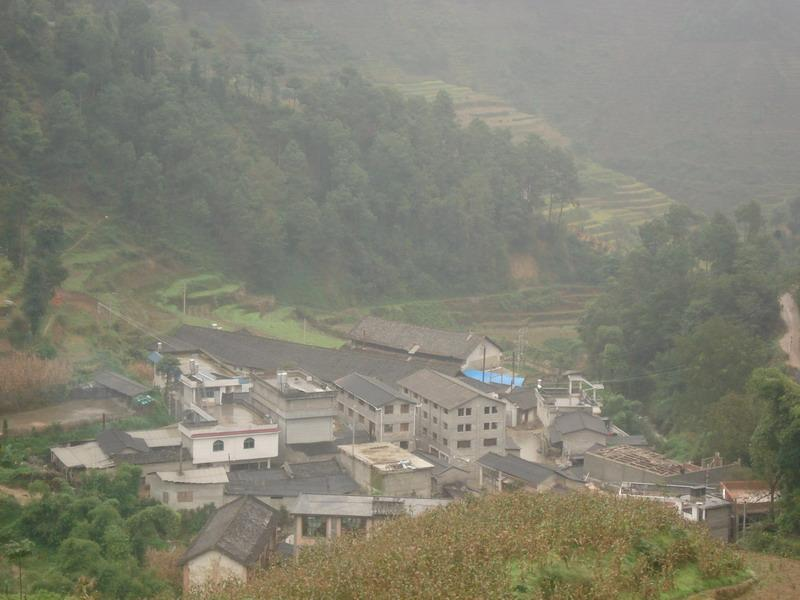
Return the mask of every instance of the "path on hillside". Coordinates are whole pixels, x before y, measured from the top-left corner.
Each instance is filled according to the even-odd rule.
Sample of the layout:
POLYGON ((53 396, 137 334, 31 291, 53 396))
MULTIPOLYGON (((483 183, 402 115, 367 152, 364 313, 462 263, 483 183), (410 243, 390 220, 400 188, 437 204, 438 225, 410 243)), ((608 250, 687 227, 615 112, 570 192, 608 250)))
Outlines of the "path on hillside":
POLYGON ((792 294, 787 292, 780 297, 781 317, 786 325, 787 331, 781 339, 780 344, 781 348, 788 356, 786 363, 791 367, 800 370, 800 311, 792 294))

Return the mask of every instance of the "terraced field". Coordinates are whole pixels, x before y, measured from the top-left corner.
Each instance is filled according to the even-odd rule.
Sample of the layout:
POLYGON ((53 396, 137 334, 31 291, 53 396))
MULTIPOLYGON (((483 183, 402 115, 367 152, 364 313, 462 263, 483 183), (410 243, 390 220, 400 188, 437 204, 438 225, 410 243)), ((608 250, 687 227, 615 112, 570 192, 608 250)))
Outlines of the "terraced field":
MULTIPOLYGON (((627 247, 636 239, 636 229, 638 225, 665 212, 672 200, 664 194, 631 177, 601 166, 591 161, 584 160, 579 163, 580 175, 583 191, 582 196, 576 200, 576 205, 565 212, 564 217, 569 227, 579 234, 608 248, 627 247)), ((452 98, 460 124, 466 125, 475 119, 480 119, 492 127, 508 129, 515 140, 521 142, 531 133, 561 147, 569 147, 570 140, 547 122, 544 117, 519 111, 498 97, 480 93, 468 87, 454 85, 438 80, 392 84, 403 94, 409 96, 420 96, 430 101, 441 91, 446 91, 452 98)))

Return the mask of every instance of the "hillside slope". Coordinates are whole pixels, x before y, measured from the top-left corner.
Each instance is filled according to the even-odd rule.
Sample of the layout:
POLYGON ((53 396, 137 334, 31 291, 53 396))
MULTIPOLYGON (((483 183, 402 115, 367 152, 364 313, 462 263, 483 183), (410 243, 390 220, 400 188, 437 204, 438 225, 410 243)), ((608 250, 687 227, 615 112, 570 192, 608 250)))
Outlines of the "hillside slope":
MULTIPOLYGON (((570 1, 553 3, 521 0, 499 3, 446 0, 429 2, 343 1, 334 4, 312 0, 302 3, 303 18, 329 39, 346 47, 380 79, 396 77, 399 72, 454 82, 505 97, 525 110, 544 114, 600 163, 632 175, 675 198, 706 206, 732 205, 745 199, 776 200, 797 194, 800 184, 798 172, 800 115, 795 107, 800 103, 800 5, 792 0, 713 2, 638 0, 570 1)), ((287 6, 271 1, 272 9, 279 12, 287 6)))

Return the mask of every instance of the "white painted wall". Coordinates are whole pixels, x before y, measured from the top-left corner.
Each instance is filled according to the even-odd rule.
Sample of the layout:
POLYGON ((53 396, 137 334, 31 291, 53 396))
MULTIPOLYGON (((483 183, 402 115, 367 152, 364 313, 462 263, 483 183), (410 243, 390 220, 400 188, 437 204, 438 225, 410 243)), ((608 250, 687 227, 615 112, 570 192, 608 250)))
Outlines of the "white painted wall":
POLYGON ((286 425, 286 444, 311 443, 334 440, 333 425, 333 417, 326 416, 324 417, 316 417, 297 419, 288 419, 285 421, 286 425))
POLYGON ((482 369, 483 365, 483 357, 484 347, 486 350, 486 369, 502 366, 502 352, 498 346, 490 342, 486 341, 477 346, 469 356, 465 362, 467 367, 475 369, 482 369))
POLYGON ((234 435, 222 435, 214 437, 191 438, 191 451, 193 464, 215 463, 226 462, 267 460, 278 456, 278 431, 273 432, 251 433, 245 433, 234 435), (256 443, 253 449, 244 449, 244 440, 252 437, 256 443), (213 443, 220 439, 224 444, 224 449, 220 451, 213 451, 213 443))
POLYGON ((216 583, 228 580, 233 580, 245 582, 247 577, 246 567, 234 561, 228 557, 216 551, 209 551, 193 559, 186 564, 184 574, 184 583, 185 591, 212 583, 216 583))

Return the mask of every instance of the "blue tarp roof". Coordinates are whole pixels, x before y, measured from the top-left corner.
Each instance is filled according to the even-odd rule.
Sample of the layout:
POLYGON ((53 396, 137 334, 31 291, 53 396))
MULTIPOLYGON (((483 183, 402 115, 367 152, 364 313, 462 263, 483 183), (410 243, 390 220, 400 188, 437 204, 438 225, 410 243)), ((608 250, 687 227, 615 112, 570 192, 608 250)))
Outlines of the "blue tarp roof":
POLYGON ((513 377, 509 374, 498 373, 489 371, 484 372, 479 370, 462 370, 463 374, 469 378, 487 383, 492 383, 511 386, 513 384, 514 387, 522 387, 526 378, 519 376, 513 377))

